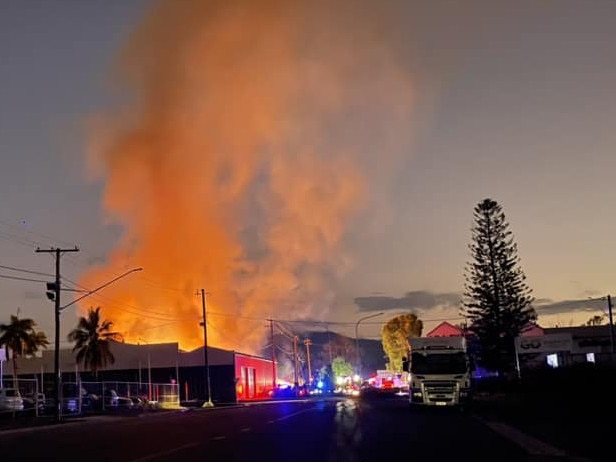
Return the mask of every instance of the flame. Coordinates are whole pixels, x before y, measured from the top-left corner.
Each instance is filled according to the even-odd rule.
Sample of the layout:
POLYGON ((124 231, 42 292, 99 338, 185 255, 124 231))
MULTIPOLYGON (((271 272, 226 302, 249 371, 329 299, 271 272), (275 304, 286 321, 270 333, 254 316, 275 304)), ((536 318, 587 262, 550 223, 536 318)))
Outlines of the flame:
MULTIPOLYGON (((130 267, 144 267, 144 271, 107 287, 95 303, 102 306, 106 316, 129 341, 178 341, 184 349, 202 345, 200 287, 207 289, 208 343, 219 347, 255 351, 267 333, 265 319, 278 316, 300 318, 327 311, 334 297, 332 282, 349 268, 352 261, 342 242, 370 190, 368 182, 389 155, 392 128, 406 124, 412 95, 409 77, 396 62, 388 44, 385 12, 366 8, 381 8, 374 3, 276 0, 262 1, 168 0, 150 11, 120 56, 120 73, 131 94, 125 106, 100 117, 92 132, 89 165, 105 179, 103 205, 108 221, 121 223, 124 235, 104 265, 87 270, 80 282, 90 288, 101 284, 130 267)), ((90 299, 80 309, 94 305, 90 299)))

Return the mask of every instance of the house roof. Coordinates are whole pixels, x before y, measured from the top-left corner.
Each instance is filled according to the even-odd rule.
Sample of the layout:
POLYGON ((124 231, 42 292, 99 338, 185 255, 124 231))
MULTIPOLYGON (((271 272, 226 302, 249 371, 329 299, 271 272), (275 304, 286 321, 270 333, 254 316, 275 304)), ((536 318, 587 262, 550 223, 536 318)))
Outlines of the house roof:
POLYGON ((440 324, 427 334, 426 333, 426 337, 443 337, 460 336, 464 335, 462 329, 451 324, 445 321, 440 324))
POLYGON ((533 323, 527 325, 522 331, 520 335, 523 337, 541 336, 548 332, 546 332, 546 330, 537 324, 533 323))

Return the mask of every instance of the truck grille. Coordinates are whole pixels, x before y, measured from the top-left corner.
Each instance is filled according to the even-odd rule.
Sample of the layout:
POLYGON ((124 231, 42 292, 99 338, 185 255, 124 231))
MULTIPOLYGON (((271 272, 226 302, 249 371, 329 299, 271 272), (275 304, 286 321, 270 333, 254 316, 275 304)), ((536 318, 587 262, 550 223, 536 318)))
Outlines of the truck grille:
POLYGON ((457 395, 458 385, 456 381, 427 381, 423 383, 424 400, 430 402, 451 402, 457 399, 457 395))

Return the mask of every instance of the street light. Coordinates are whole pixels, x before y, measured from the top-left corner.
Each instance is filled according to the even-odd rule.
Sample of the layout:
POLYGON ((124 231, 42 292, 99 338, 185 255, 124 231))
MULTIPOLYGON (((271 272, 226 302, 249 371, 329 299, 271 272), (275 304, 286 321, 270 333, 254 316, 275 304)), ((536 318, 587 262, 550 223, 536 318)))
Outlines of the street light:
POLYGON ((144 269, 140 267, 137 268, 131 269, 104 284, 94 289, 87 292, 86 294, 59 308, 61 312, 68 307, 93 294, 115 282, 134 272, 141 271, 144 269))
POLYGON ((56 329, 54 359, 54 388, 56 403, 55 411, 57 421, 61 421, 61 404, 62 394, 60 386, 60 377, 59 356, 60 340, 59 336, 60 328, 60 312, 68 307, 106 287, 120 279, 132 273, 144 269, 139 267, 129 270, 104 284, 94 289, 89 291, 84 295, 61 307, 59 305, 59 294, 60 290, 59 277, 56 278, 55 290, 56 314, 56 329))
POLYGON ((358 333, 359 326, 362 321, 376 317, 384 314, 384 312, 380 312, 375 314, 365 316, 361 318, 356 322, 355 327, 356 354, 356 365, 357 373, 361 378, 361 355, 359 347, 359 338, 358 333))

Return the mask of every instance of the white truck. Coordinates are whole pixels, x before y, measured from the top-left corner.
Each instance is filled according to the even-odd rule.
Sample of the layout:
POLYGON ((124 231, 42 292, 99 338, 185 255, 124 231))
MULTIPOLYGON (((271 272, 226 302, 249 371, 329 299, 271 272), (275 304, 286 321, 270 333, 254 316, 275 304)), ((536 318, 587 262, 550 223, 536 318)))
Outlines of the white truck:
POLYGON ((443 406, 459 406, 466 403, 471 397, 471 372, 465 337, 458 337, 421 337, 409 339, 410 351, 409 358, 403 362, 403 370, 409 373, 409 401, 412 405, 443 406))

